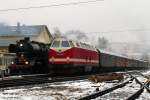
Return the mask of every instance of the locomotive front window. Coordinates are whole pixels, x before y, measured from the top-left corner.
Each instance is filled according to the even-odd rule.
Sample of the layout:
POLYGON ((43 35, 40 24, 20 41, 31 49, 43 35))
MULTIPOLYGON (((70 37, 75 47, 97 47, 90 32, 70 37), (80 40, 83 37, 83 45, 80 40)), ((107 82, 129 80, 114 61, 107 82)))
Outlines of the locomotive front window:
POLYGON ((65 47, 70 47, 69 42, 67 41, 62 41, 62 45, 60 46, 65 47))
POLYGON ((60 41, 54 41, 52 45, 52 47, 59 47, 60 45, 60 41))
POLYGON ((74 47, 74 45, 72 41, 69 41, 71 47, 74 47))

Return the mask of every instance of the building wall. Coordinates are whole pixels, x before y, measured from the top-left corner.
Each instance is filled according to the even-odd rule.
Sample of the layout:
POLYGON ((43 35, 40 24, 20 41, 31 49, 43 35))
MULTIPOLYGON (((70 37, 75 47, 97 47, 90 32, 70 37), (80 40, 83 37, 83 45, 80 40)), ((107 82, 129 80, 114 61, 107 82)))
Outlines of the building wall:
POLYGON ((52 39, 52 37, 49 37, 48 33, 47 32, 45 28, 43 32, 42 32, 36 37, 33 39, 36 41, 48 44, 51 43, 52 39))
POLYGON ((6 52, 7 54, 8 50, 8 47, 0 47, 0 52, 6 52))

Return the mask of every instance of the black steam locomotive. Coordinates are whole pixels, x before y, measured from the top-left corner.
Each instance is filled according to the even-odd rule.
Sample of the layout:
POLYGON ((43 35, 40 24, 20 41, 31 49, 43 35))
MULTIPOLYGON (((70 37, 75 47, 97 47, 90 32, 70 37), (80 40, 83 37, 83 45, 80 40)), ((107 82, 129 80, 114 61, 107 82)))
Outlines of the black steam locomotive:
POLYGON ((11 62, 11 66, 9 66, 10 70, 10 74, 23 74, 21 73, 25 74, 38 73, 47 73, 48 69, 48 45, 43 43, 32 41, 27 37, 22 40, 16 42, 16 44, 10 44, 9 48, 9 52, 12 53, 16 53, 16 57, 14 61, 11 62))

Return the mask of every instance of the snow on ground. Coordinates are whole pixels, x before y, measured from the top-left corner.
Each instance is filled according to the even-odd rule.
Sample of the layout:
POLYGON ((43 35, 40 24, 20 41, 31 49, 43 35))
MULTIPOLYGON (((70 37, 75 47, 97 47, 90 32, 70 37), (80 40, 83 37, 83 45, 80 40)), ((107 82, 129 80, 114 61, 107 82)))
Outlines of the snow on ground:
POLYGON ((99 87, 101 91, 102 90, 113 86, 118 83, 93 83, 87 80, 82 80, 78 81, 75 82, 73 81, 61 82, 51 83, 47 84, 37 85, 24 86, 18 87, 1 89, 0 92, 0 100, 33 100, 66 100, 75 100, 80 98, 86 95, 93 93, 95 91, 96 87, 99 87))
POLYGON ((150 100, 150 93, 147 92, 147 90, 144 90, 144 92, 142 94, 137 100, 150 100))
POLYGON ((144 75, 149 75, 150 77, 150 70, 148 71, 143 72, 144 75))
POLYGON ((139 83, 138 85, 134 80, 131 84, 127 84, 125 87, 117 89, 112 92, 100 97, 101 98, 97 98, 97 100, 105 100, 109 98, 109 100, 126 100, 127 98, 127 97, 131 96, 134 92, 138 91, 138 90, 140 87, 139 83))
MULTIPOLYGON (((75 100, 80 98, 91 93, 96 92, 96 88, 99 88, 100 91, 111 87, 118 84, 119 83, 115 81, 98 83, 93 83, 88 80, 79 80, 77 81, 71 81, 63 82, 49 83, 38 85, 21 86, 8 88, 0 89, 0 100, 75 100)), ((128 84, 124 87, 116 90, 111 93, 105 95, 100 98, 96 98, 98 99, 105 100, 123 100, 130 96, 131 95, 140 88, 140 87, 141 86, 134 81, 130 84, 128 84)), ((139 100, 150 100, 150 94, 146 91, 144 91, 140 97, 139 100)), ((139 77, 137 78, 141 81, 144 81, 143 77, 139 77)))

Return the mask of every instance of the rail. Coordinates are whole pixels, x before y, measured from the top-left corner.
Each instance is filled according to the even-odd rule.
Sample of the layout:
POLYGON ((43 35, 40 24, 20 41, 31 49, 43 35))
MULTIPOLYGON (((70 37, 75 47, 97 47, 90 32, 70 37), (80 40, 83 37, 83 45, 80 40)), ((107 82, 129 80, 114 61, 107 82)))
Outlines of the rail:
MULTIPOLYGON (((135 80, 139 85, 140 83, 141 88, 140 86, 140 89, 127 98, 127 100, 136 100, 134 99, 138 98, 143 92, 145 88, 150 94, 150 89, 148 87, 147 83, 143 83, 141 82, 134 76, 131 74, 136 74, 141 76, 147 79, 148 79, 150 78, 146 76, 141 73, 136 71, 131 71, 133 72, 126 72, 126 74, 129 74, 131 78, 130 80, 123 83, 115 86, 102 91, 99 91, 95 93, 89 95, 81 98, 78 100, 89 100, 97 98, 111 92, 114 90, 116 90, 116 89, 124 87, 126 84, 131 83, 129 82, 135 80)), ((149 82, 148 84, 150 84, 149 82)))
MULTIPOLYGON (((140 97, 140 96, 144 90, 144 87, 150 94, 150 89, 148 88, 146 83, 144 81, 144 84, 137 79, 137 78, 130 74, 129 74, 134 80, 135 78, 135 80, 139 85, 140 83, 141 88, 136 92, 134 94, 127 98, 127 100, 134 100, 139 97, 140 97)), ((144 75, 140 72, 137 72, 137 74, 143 76, 143 77, 148 79, 150 78, 144 75)), ((148 84, 150 84, 149 82, 148 84)))
POLYGON ((131 78, 131 79, 121 84, 115 86, 102 91, 97 92, 87 96, 81 98, 78 100, 89 100, 94 99, 98 97, 106 94, 112 92, 112 91, 117 89, 120 88, 124 87, 125 85, 131 83, 129 82, 133 81, 133 78, 131 78))
MULTIPOLYGON (((130 74, 131 77, 134 78, 137 83, 141 85, 141 87, 144 87, 150 94, 150 89, 148 88, 146 84, 144 84, 137 79, 137 78, 130 74)), ((142 73, 141 72, 141 74, 142 74, 142 73)))
POLYGON ((80 80, 87 79, 89 76, 88 75, 82 76, 66 77, 53 77, 49 76, 49 74, 40 74, 36 75, 22 76, 15 77, 14 75, 12 78, 12 75, 10 79, 8 76, 8 78, 6 77, 2 80, 0 82, 0 88, 3 88, 17 86, 21 86, 25 85, 38 84, 49 83, 58 82, 71 81, 80 80))
POLYGON ((144 87, 141 88, 136 92, 134 94, 127 98, 127 100, 134 100, 140 96, 144 90, 144 87))

